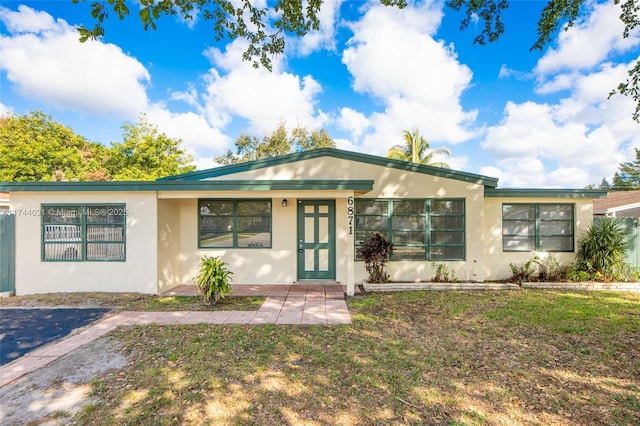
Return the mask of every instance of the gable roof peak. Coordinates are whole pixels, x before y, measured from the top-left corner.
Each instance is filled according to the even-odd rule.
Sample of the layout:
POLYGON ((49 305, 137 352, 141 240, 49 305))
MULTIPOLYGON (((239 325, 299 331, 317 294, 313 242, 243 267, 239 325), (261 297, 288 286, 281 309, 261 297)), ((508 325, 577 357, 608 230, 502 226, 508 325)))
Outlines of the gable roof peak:
POLYGON ((332 148, 322 148, 313 150, 288 154, 217 167, 158 179, 162 181, 171 180, 186 181, 201 180, 275 166, 322 157, 329 157, 409 171, 419 173, 480 184, 494 189, 497 185, 498 179, 492 177, 427 165, 418 164, 367 154, 332 148))

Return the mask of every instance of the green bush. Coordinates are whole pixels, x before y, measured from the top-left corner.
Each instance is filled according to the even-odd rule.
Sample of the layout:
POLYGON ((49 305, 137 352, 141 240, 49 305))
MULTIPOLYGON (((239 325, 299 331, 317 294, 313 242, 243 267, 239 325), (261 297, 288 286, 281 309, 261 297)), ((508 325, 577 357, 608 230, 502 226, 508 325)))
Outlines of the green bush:
POLYGON ((217 303, 221 299, 231 293, 230 280, 233 273, 226 268, 227 264, 217 257, 210 257, 205 255, 201 260, 199 272, 194 279, 197 293, 203 297, 207 303, 212 305, 217 303))
POLYGON ((443 283, 456 282, 457 280, 454 272, 449 270, 446 264, 437 264, 434 262, 432 262, 432 267, 435 271, 435 275, 432 279, 432 282, 439 282, 443 283))
POLYGON ((535 272, 535 268, 532 266, 535 258, 528 261, 524 262, 520 264, 510 263, 509 266, 512 274, 508 281, 516 283, 520 285, 522 282, 533 281, 533 276, 535 272))
POLYGON ((534 256, 533 262, 537 267, 538 270, 536 276, 538 281, 545 282, 557 282, 566 281, 568 273, 570 268, 570 264, 566 264, 560 263, 554 256, 548 256, 541 260, 538 256, 534 256))
POLYGON ((560 263, 554 256, 548 256, 542 259, 538 256, 534 256, 533 258, 520 264, 510 263, 511 276, 508 281, 517 283, 538 281, 539 282, 559 282, 566 281, 572 264, 566 264, 560 263))
POLYGON ((628 267, 624 261, 628 246, 627 245, 626 232, 621 223, 615 220, 600 220, 592 224, 581 238, 578 244, 578 250, 576 258, 578 267, 583 270, 594 276, 601 276, 603 280, 612 279, 619 279, 617 276, 628 267))
POLYGON ((393 252, 393 244, 387 240, 384 236, 379 233, 371 233, 366 236, 361 246, 357 248, 356 253, 365 263, 365 267, 369 275, 369 283, 382 283, 389 282, 390 278, 385 271, 386 264, 393 252))

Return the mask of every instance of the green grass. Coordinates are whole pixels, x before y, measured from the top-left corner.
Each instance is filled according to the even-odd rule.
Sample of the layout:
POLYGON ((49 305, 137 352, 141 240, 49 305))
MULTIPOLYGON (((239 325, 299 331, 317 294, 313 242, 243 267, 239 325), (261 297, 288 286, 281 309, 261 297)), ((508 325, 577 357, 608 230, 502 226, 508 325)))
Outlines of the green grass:
POLYGON ((100 403, 75 417, 79 424, 230 425, 308 424, 313 425, 437 424, 460 425, 506 424, 640 424, 640 332, 640 295, 619 293, 578 293, 526 290, 505 292, 419 292, 376 294, 347 299, 354 322, 351 326, 225 326, 195 325, 123 327, 111 334, 122 342, 131 363, 123 370, 108 373, 94 382, 93 395, 100 403))

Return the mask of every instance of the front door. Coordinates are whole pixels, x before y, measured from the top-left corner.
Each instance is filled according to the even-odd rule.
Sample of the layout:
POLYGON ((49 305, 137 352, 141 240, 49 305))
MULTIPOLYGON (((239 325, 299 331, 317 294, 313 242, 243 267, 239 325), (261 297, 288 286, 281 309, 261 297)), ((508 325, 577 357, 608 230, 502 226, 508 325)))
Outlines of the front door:
POLYGON ((298 280, 335 280, 335 200, 298 200, 298 280))

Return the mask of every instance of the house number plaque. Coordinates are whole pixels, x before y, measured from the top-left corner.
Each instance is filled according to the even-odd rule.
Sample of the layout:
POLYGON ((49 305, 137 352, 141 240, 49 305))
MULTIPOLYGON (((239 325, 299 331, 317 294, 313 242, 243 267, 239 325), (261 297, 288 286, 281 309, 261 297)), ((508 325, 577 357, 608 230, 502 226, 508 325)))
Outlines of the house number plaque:
POLYGON ((347 199, 347 210, 348 226, 349 234, 352 235, 353 233, 354 207, 354 197, 350 195, 347 199))

